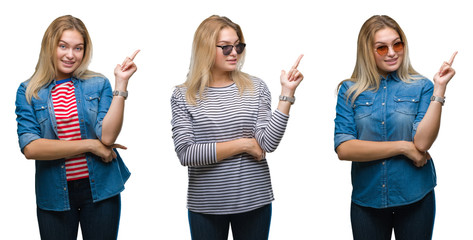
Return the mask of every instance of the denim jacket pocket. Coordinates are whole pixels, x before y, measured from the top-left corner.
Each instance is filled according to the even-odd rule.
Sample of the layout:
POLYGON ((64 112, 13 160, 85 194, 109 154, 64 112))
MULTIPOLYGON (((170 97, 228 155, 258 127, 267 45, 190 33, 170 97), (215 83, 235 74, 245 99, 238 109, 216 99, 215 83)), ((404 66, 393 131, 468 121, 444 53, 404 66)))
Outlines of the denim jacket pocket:
POLYGON ((395 108, 397 112, 409 115, 416 115, 418 110, 419 102, 419 96, 394 96, 395 108))
POLYGON ((354 112, 355 113, 354 115, 355 119, 359 119, 364 118, 371 115, 372 114, 373 100, 374 99, 356 99, 353 106, 354 112))
POLYGON ((44 122, 45 121, 48 119, 49 115, 48 107, 46 103, 42 104, 35 104, 34 107, 34 111, 37 122, 42 125, 44 122))
POLYGON ((88 109, 96 113, 98 112, 98 110, 100 99, 100 94, 98 93, 91 93, 89 94, 85 94, 85 100, 87 109, 88 109))

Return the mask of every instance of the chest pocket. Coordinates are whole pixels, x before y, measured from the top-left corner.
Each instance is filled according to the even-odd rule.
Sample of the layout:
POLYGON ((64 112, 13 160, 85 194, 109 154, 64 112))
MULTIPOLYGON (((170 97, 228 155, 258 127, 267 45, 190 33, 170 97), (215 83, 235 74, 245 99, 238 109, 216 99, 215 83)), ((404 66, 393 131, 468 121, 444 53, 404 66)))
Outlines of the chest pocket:
POLYGON ((394 96, 395 108, 397 112, 409 115, 416 115, 418 111, 419 101, 419 97, 417 96, 394 96))
POLYGON ((36 119, 37 120, 39 124, 43 124, 49 117, 49 113, 47 104, 45 103, 35 103, 34 106, 34 111, 36 119))
POLYGON ((359 119, 364 118, 371 115, 372 113, 373 103, 373 99, 356 99, 353 106, 354 111, 355 115, 355 119, 359 119))
POLYGON ((98 112, 98 108, 100 99, 100 95, 97 93, 92 93, 90 94, 86 94, 85 96, 85 100, 87 109, 88 109, 96 113, 98 112))

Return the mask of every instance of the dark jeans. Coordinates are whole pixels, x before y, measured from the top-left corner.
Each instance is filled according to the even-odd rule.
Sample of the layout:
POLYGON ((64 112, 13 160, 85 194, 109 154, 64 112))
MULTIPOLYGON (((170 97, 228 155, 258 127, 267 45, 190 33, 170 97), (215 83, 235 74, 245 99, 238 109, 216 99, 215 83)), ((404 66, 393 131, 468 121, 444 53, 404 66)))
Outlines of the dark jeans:
POLYGON ((81 227, 82 235, 84 240, 113 240, 117 239, 120 214, 120 195, 99 202, 93 203, 92 200, 89 179, 88 178, 68 182, 69 199, 71 210, 67 211, 49 211, 37 208, 37 215, 40 231, 41 239, 46 240, 76 240, 78 231, 79 221, 81 227))
POLYGON ((355 240, 391 240, 392 230, 394 229, 396 240, 430 240, 432 237, 435 215, 435 197, 434 190, 426 195, 423 199, 413 204, 397 207, 378 209, 360 206, 352 202, 351 207, 351 219, 353 234, 355 240))
POLYGON ((267 205, 252 211, 238 214, 220 215, 204 214, 188 211, 190 229, 192 240, 226 240, 228 237, 229 225, 231 224, 232 231, 234 240, 267 240, 269 233, 272 209, 271 204, 267 205))

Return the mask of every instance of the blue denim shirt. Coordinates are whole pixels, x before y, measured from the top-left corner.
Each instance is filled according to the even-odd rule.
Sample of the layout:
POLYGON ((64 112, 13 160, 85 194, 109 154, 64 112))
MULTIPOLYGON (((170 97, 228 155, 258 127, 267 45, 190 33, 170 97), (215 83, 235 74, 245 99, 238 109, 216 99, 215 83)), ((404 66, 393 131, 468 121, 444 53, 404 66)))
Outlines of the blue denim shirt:
MULTIPOLYGON (((34 140, 42 138, 49 139, 58 139, 56 119, 52 101, 51 91, 56 84, 54 80, 52 83, 42 88, 38 93, 39 99, 33 97, 30 105, 26 100, 25 93, 28 82, 24 82, 19 86, 16 98, 17 130, 20 148, 22 152, 25 146, 34 140)), ((80 129, 82 139, 101 139, 102 127, 102 122, 110 106, 113 97, 109 81, 102 77, 95 77, 85 80, 72 78, 75 90, 80 129)), ((36 170, 35 181, 36 198, 37 206, 42 209, 56 211, 65 211, 70 209, 67 185, 65 163, 64 159, 43 161, 35 160, 36 170)), ((124 185, 130 174, 117 151, 117 158, 109 163, 105 163, 97 156, 86 152, 87 163, 89 172, 89 179, 93 200, 95 202, 109 198, 118 194, 124 190, 124 185)))
MULTIPOLYGON (((335 128, 335 149, 343 142, 354 139, 373 141, 413 141, 417 127, 427 111, 433 91, 433 83, 427 79, 414 80, 410 83, 402 82, 395 72, 382 79, 378 91, 365 91, 356 98, 353 105, 351 98, 347 100, 345 93, 354 83, 346 80, 340 87, 336 109, 335 128)), ((408 157, 402 155, 368 162, 352 162, 352 183, 353 187, 352 200, 356 204, 367 207, 382 208, 406 205, 420 200, 436 186, 436 175, 434 165, 432 160, 427 161, 427 164, 420 168, 416 167, 408 157)))

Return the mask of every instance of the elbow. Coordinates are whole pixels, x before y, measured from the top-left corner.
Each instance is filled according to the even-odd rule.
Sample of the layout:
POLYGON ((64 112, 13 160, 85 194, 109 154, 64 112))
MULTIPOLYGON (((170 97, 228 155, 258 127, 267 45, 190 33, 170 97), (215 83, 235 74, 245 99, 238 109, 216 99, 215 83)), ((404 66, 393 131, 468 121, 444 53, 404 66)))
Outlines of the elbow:
POLYGON ((183 159, 179 158, 180 162, 181 165, 185 167, 190 165, 189 164, 189 163, 183 159))
POLYGON ((335 150, 337 154, 339 160, 341 161, 345 161, 349 159, 349 157, 347 152, 342 146, 342 144, 338 146, 335 150))
POLYGON ((26 159, 31 160, 36 158, 35 156, 35 152, 30 148, 31 147, 25 146, 22 151, 26 159))
POLYGON ((108 146, 113 146, 111 145, 115 144, 116 139, 113 139, 109 137, 102 137, 101 141, 103 145, 108 146))
POLYGON ((416 148, 419 152, 426 152, 430 149, 431 145, 427 144, 418 143, 414 142, 414 144, 416 148))

